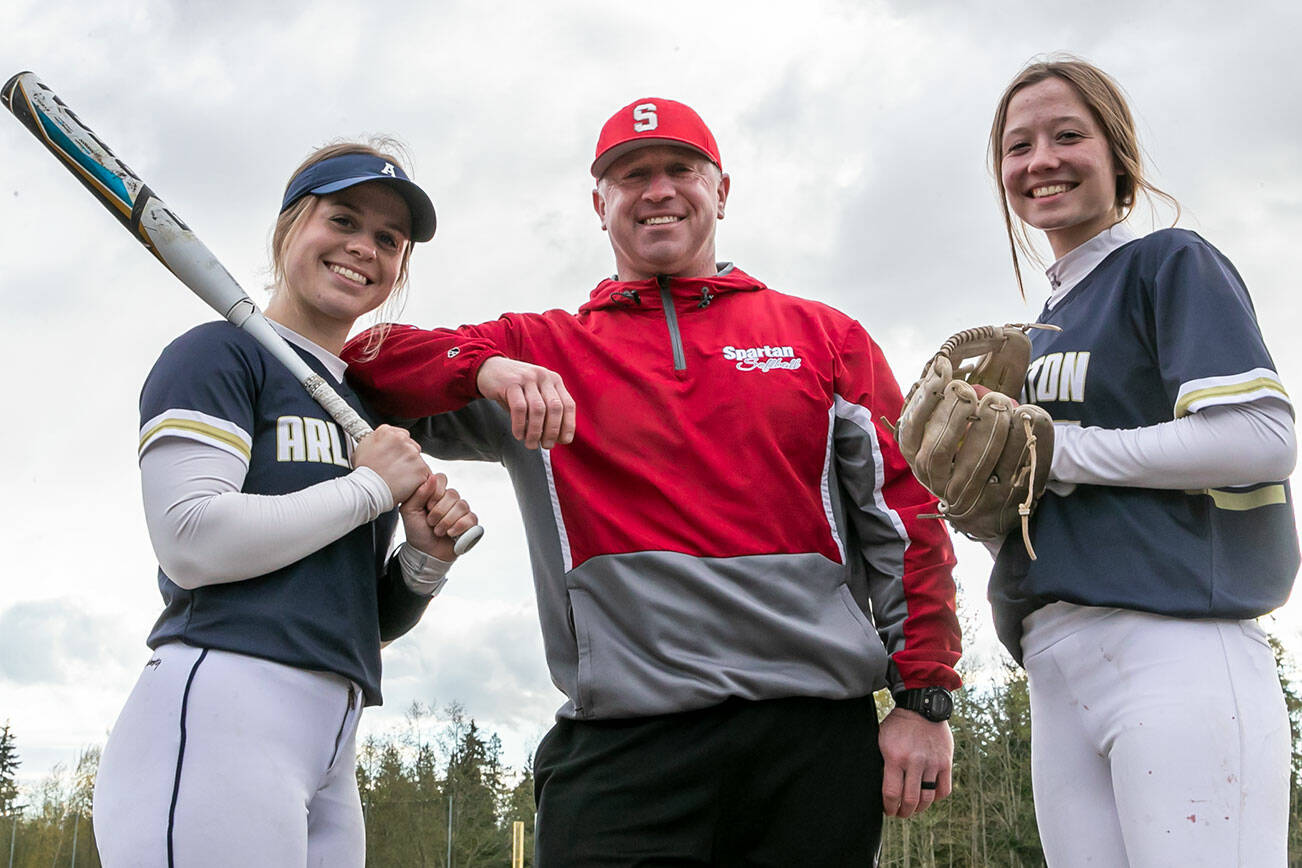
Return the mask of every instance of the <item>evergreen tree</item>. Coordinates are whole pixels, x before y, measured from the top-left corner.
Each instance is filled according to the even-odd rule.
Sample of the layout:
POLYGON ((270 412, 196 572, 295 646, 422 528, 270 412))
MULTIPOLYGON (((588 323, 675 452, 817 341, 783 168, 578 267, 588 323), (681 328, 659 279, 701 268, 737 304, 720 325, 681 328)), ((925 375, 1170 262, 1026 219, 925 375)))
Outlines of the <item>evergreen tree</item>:
POLYGON ((426 834, 412 834, 416 830, 423 830, 415 780, 404 761, 402 745, 394 739, 380 741, 370 737, 361 749, 362 761, 358 767, 367 769, 364 781, 359 778, 366 824, 368 859, 372 864, 423 866, 439 864, 432 859, 430 843, 426 834))
MULTIPOLYGON (((1029 699, 1025 671, 1001 654, 1002 667, 993 678, 980 678, 960 667, 966 687, 955 694, 950 726, 955 742, 951 797, 906 820, 887 819, 883 828, 882 868, 946 866, 1017 868, 1044 865, 1035 819, 1030 776, 1030 724, 1029 699)), ((969 607, 960 599, 959 613, 964 635, 975 635, 978 610, 969 607)), ((891 707, 884 691, 878 695, 879 717, 891 707)))
POLYGON ((512 772, 500 760, 500 740, 494 733, 485 734, 457 703, 444 708, 440 722, 430 707, 415 702, 407 714, 407 731, 367 739, 359 749, 357 775, 366 817, 369 865, 430 866, 468 868, 485 865, 499 865, 509 861, 511 841, 509 823, 504 819, 511 792, 505 782, 512 772), (427 734, 438 724, 433 744, 427 734), (448 758, 440 768, 439 754, 448 758))
POLYGON ((504 812, 504 825, 509 835, 514 822, 519 821, 524 823, 524 866, 532 866, 535 812, 534 771, 534 757, 530 753, 523 764, 519 780, 509 791, 504 812))
MULTIPOLYGON (((949 866, 988 866, 992 868, 1025 868, 1044 864, 1035 821, 1030 778, 1030 715, 1025 673, 1009 661, 1000 680, 979 689, 969 688, 955 694, 955 708, 950 724, 955 743, 952 796, 907 820, 887 819, 883 828, 882 868, 949 866)), ((879 711, 884 712, 887 706, 884 695, 879 696, 879 711)))
POLYGON ((0 815, 9 815, 17 801, 18 790, 15 772, 21 763, 18 757, 14 735, 7 720, 0 730, 0 815))
POLYGON ((500 741, 496 733, 485 738, 474 720, 467 720, 460 706, 450 706, 447 734, 452 744, 444 791, 452 805, 452 820, 454 865, 458 868, 477 868, 482 865, 510 863, 510 832, 503 833, 501 816, 506 794, 504 783, 505 770, 500 759, 500 741))

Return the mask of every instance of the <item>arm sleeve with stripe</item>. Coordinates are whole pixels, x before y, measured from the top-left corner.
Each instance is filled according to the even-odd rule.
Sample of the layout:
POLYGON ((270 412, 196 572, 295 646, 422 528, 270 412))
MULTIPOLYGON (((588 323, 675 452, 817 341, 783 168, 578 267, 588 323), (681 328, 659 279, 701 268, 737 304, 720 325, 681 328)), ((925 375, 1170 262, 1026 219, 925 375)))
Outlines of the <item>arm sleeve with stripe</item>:
MULTIPOLYGON (((245 473, 244 463, 228 452, 190 439, 172 437, 156 440, 141 456, 142 490, 146 523, 160 567, 176 585, 188 589, 243 580, 272 572, 313 553, 392 508, 392 495, 381 477, 368 467, 358 468, 346 476, 283 495, 253 495, 240 492, 245 473)), ((443 588, 450 565, 403 543, 390 567, 398 570, 404 585, 414 593, 431 598, 443 588)))
POLYGON ((1224 487, 1282 480, 1290 475, 1296 462, 1296 438, 1292 416, 1286 403, 1267 399, 1245 404, 1218 405, 1165 423, 1133 429, 1108 429, 1057 424, 1051 478, 1060 483, 1107 485, 1181 490, 1224 487))
POLYGON ((188 438, 166 437, 153 441, 140 456, 143 501, 147 528, 161 568, 173 582, 186 589, 253 578, 296 562, 392 508, 392 496, 383 480, 370 468, 359 468, 348 475, 284 495, 253 495, 240 492, 246 471, 245 462, 229 452, 188 438))
POLYGON ((1145 291, 1150 352, 1156 358, 1173 419, 1132 430, 1058 425, 1051 477, 1053 490, 1062 494, 1073 484, 1096 484, 1175 490, 1217 488, 1282 480, 1291 473, 1297 455, 1292 406, 1265 345, 1248 292, 1234 266, 1210 244, 1191 233, 1163 257, 1145 291))

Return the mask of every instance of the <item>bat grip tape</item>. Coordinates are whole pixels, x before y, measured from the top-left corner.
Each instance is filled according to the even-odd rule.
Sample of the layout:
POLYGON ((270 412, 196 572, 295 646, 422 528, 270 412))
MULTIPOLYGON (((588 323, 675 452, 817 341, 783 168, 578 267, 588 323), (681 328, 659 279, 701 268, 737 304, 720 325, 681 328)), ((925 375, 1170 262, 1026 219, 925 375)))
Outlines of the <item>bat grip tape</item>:
POLYGON ((317 401, 345 430, 354 440, 360 440, 372 432, 372 429, 346 401, 318 375, 314 374, 303 383, 305 387, 313 399, 317 401))

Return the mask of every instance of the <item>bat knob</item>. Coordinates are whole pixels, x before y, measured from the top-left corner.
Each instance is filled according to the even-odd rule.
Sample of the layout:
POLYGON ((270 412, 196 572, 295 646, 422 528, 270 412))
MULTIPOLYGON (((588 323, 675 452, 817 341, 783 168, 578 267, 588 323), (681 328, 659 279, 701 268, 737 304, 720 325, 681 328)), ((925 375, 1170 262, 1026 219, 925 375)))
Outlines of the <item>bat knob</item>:
POLYGON ((459 556, 464 554, 476 545, 482 537, 484 533, 483 527, 477 525, 458 537, 454 544, 454 552, 459 556))

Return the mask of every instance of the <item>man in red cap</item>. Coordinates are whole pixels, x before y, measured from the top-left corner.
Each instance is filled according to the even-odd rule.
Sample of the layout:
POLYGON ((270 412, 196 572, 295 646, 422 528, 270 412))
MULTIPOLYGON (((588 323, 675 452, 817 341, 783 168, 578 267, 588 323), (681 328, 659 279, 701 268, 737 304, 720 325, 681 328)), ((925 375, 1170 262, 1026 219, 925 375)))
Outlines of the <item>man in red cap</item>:
POLYGON ((614 250, 617 275, 600 283, 577 313, 506 314, 496 321, 452 330, 392 329, 375 359, 365 360, 360 339, 347 352, 351 376, 383 412, 413 420, 416 439, 437 456, 501 461, 511 473, 525 521, 546 654, 553 680, 567 698, 535 758, 537 865, 744 864, 823 866, 870 864, 878 846, 882 813, 906 817, 949 793, 952 751, 948 719, 960 650, 949 540, 932 498, 912 477, 884 420, 898 418, 902 397, 883 355, 857 322, 822 304, 782 294, 715 257, 715 233, 731 188, 713 135, 693 110, 675 101, 647 97, 619 110, 602 128, 593 165, 593 204, 614 250), (878 725, 872 692, 890 687, 897 707, 878 725))

